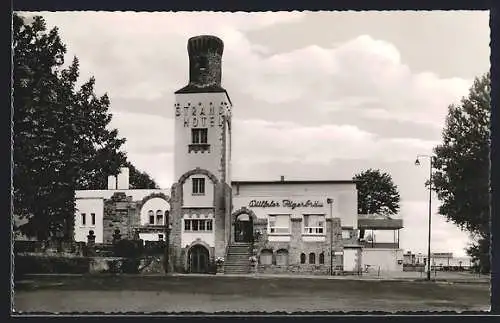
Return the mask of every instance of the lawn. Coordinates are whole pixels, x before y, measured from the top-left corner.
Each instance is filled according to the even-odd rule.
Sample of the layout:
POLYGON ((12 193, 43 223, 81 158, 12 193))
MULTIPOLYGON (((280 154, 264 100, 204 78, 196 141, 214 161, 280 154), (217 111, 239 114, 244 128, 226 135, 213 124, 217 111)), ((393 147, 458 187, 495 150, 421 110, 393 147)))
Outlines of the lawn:
POLYGON ((39 277, 19 283, 15 289, 14 306, 17 312, 148 312, 184 312, 259 311, 264 312, 341 311, 382 311, 386 312, 405 311, 473 311, 488 310, 490 302, 489 284, 480 282, 466 283, 360 280, 299 278, 273 278, 206 276, 151 277, 143 276, 119 276, 106 275, 82 277, 77 276, 67 277, 53 276, 39 277))

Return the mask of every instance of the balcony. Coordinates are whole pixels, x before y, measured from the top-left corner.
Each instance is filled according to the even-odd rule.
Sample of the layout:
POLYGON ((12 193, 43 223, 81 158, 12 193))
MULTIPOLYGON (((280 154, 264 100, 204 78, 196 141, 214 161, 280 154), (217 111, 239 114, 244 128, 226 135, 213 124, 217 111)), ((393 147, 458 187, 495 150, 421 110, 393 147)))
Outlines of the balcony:
POLYGON ((204 144, 189 144, 188 147, 188 153, 195 152, 193 153, 202 152, 210 152, 210 144, 202 143, 204 144))

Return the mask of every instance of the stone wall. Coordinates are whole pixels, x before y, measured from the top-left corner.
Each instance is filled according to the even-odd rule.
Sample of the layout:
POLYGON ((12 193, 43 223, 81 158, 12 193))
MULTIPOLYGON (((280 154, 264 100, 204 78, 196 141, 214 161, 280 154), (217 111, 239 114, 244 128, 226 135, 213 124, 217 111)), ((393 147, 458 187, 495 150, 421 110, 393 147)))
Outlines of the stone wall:
POLYGON ((170 244, 170 267, 171 271, 178 272, 185 272, 183 260, 185 257, 185 253, 184 246, 181 246, 182 220, 182 184, 176 183, 172 186, 171 199, 171 219, 170 244))
POLYGON ((272 265, 265 265, 259 264, 256 270, 260 273, 296 273, 319 274, 329 274, 330 270, 330 257, 332 257, 334 273, 342 271, 342 257, 333 253, 342 251, 343 247, 342 238, 342 231, 339 218, 327 219, 324 241, 319 241, 311 242, 303 240, 301 219, 292 219, 291 224, 291 233, 289 242, 273 242, 268 240, 267 225, 267 220, 259 219, 254 223, 254 230, 262 233, 258 239, 254 242, 254 254, 260 257, 261 250, 268 250, 273 252, 273 260, 272 265), (276 264, 276 252, 281 249, 288 250, 288 266, 280 266, 276 264), (315 253, 315 264, 309 264, 309 253, 315 253), (306 264, 301 264, 301 255, 303 252, 306 257, 306 264), (320 255, 322 252, 324 256, 324 262, 320 265, 320 255), (333 242, 330 246, 331 236, 333 236, 333 242), (332 245, 333 255, 331 256, 331 247, 332 245), (333 235, 330 234, 333 228, 333 235))
POLYGON ((127 197, 125 193, 121 192, 116 192, 111 198, 104 201, 103 232, 103 243, 113 243, 113 235, 116 229, 120 230, 121 238, 124 239, 133 239, 133 234, 132 229, 134 225, 136 225, 139 220, 139 214, 137 204, 137 202, 132 201, 132 197, 127 197))
POLYGON ((232 194, 231 187, 227 184, 223 182, 216 183, 216 198, 214 227, 215 233, 215 250, 214 257, 224 257, 225 255, 228 240, 227 229, 228 220, 231 216, 230 202, 228 204, 228 200, 230 201, 232 194))

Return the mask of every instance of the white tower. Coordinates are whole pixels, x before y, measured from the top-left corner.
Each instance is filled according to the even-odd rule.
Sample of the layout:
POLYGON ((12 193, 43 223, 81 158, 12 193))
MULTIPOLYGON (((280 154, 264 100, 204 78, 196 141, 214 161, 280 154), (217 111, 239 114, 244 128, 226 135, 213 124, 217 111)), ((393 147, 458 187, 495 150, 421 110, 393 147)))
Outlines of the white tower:
POLYGON ((221 67, 223 48, 222 40, 214 36, 197 36, 189 39, 188 43, 189 65, 190 73, 189 84, 175 93, 175 150, 174 173, 177 179, 189 171, 198 168, 206 170, 216 176, 219 181, 230 184, 231 132, 231 102, 225 89, 221 87, 221 67))
POLYGON ((177 181, 172 190, 172 229, 170 238, 175 253, 172 258, 177 270, 192 272, 207 272, 209 263, 214 263, 216 257, 224 257, 230 234, 231 190, 231 174, 230 170, 231 148, 231 102, 225 89, 221 87, 223 41, 214 36, 198 36, 188 39, 188 46, 190 77, 188 85, 175 93, 174 173, 177 181))

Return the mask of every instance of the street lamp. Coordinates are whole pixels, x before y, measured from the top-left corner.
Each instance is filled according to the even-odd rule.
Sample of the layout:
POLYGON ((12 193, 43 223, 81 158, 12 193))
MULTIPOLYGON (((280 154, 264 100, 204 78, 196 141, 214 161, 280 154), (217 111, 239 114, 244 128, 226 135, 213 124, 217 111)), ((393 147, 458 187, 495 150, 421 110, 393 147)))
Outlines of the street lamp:
POLYGON ((330 208, 330 275, 333 275, 333 199, 331 198, 327 198, 327 204, 329 204, 330 208))
POLYGON ((431 205, 432 197, 432 178, 433 160, 433 156, 429 155, 417 155, 417 160, 416 158, 415 164, 416 166, 420 166, 420 162, 419 158, 428 158, 429 160, 429 195, 428 208, 429 206, 428 213, 428 244, 427 267, 428 265, 427 272, 427 280, 429 280, 430 282, 431 276, 431 223, 432 203, 431 205))

